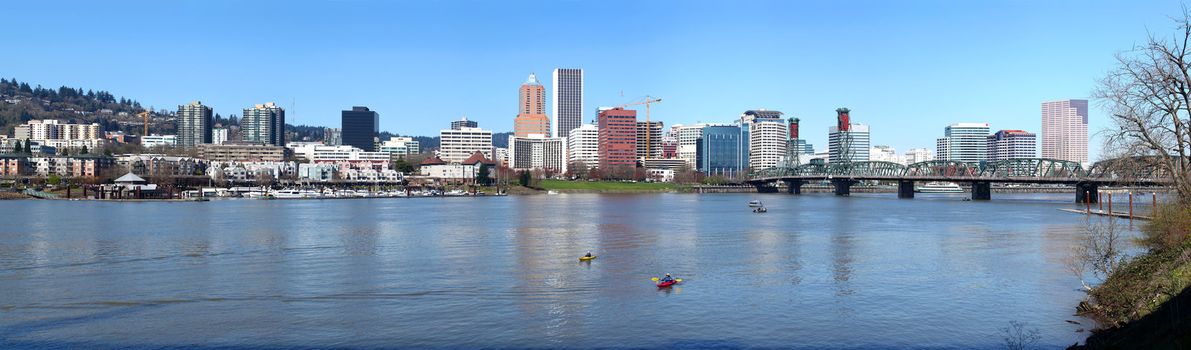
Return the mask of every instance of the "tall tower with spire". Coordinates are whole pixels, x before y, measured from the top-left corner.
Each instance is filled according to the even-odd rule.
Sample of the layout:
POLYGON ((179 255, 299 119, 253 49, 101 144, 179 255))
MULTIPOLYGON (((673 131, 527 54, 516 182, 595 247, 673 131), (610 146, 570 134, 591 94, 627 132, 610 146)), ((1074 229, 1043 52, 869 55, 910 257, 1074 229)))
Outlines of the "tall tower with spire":
POLYGON ((545 137, 549 137, 550 127, 549 117, 545 113, 545 94, 544 87, 538 80, 535 74, 531 73, 526 81, 520 86, 519 101, 519 111, 515 119, 514 132, 514 136, 519 137, 529 137, 530 134, 539 134, 545 137))

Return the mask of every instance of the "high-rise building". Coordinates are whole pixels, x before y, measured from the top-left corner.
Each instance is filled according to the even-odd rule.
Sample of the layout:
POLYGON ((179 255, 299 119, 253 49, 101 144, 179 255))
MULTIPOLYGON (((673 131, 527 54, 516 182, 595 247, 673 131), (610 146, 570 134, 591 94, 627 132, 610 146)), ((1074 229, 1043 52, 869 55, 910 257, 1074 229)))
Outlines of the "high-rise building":
POLYGON ((342 130, 339 128, 324 128, 324 136, 323 143, 326 145, 335 146, 342 145, 342 130))
POLYGON ((618 108, 602 109, 598 113, 599 169, 606 171, 613 171, 617 168, 635 167, 637 158, 636 111, 618 108))
POLYGON ((381 143, 380 148, 380 152, 385 152, 400 157, 408 155, 420 153, 420 142, 410 137, 391 137, 390 139, 381 143))
POLYGON ((987 160, 1001 160, 1027 158, 1036 158, 1037 147, 1036 135, 1022 130, 1001 130, 993 134, 987 136, 987 160))
POLYGON ((251 108, 245 108, 240 120, 241 132, 241 140, 245 142, 283 146, 285 145, 285 110, 271 102, 263 104, 258 104, 251 108))
POLYGON ((868 125, 857 123, 852 123, 850 117, 850 110, 846 108, 837 108, 837 125, 829 127, 828 144, 828 163, 845 162, 860 162, 869 161, 870 141, 870 129, 868 125))
POLYGON ((711 124, 705 126, 696 142, 696 168, 708 176, 741 177, 748 168, 749 140, 748 131, 739 125, 711 124))
POLYGON ((359 148, 365 151, 375 151, 379 132, 379 113, 372 111, 367 107, 359 106, 355 106, 350 110, 344 110, 341 114, 341 140, 342 145, 347 145, 359 148))
POLYGON ((568 137, 570 131, 579 127, 583 122, 582 114, 583 108, 583 69, 576 69, 559 68, 552 71, 552 115, 553 137, 568 137))
POLYGON ((661 147, 662 148, 661 155, 661 159, 677 159, 677 136, 663 136, 661 147))
POLYGON ((541 170, 561 174, 566 173, 567 169, 566 148, 566 138, 549 138, 539 134, 533 134, 529 137, 509 136, 509 166, 516 170, 541 170))
POLYGON ((934 156, 932 152, 929 148, 913 148, 906 151, 904 155, 904 160, 907 165, 916 163, 921 162, 930 161, 934 160, 934 156))
POLYGON ((902 164, 904 161, 897 155, 896 151, 893 147, 885 145, 875 145, 870 148, 870 161, 881 161, 902 164))
POLYGON ((584 124, 579 127, 571 130, 567 139, 568 145, 568 157, 569 167, 575 167, 581 165, 585 168, 590 168, 598 166, 599 162, 599 131, 596 125, 592 124, 584 124))
POLYGON ((1042 145, 1041 150, 1042 158, 1048 158, 1072 161, 1084 164, 1088 164, 1088 100, 1060 100, 1043 102, 1041 114, 1042 126, 1042 145))
POLYGON ((647 159, 660 158, 662 153, 662 139, 664 126, 662 121, 652 121, 648 122, 642 121, 636 121, 636 154, 638 159, 647 159))
POLYGON ((545 98, 544 87, 537 79, 535 74, 531 74, 525 83, 520 86, 519 93, 519 111, 515 119, 514 132, 514 136, 521 137, 528 137, 532 134, 546 135, 550 135, 550 123, 548 118, 545 113, 545 98))
POLYGON ((988 123, 956 123, 946 127, 944 137, 937 140, 937 148, 936 157, 940 160, 967 162, 977 162, 986 160, 988 155, 987 146, 987 139, 990 129, 988 123))
POLYGON ((444 130, 440 130, 440 143, 439 158, 444 161, 450 163, 458 163, 464 161, 476 152, 481 152, 485 158, 492 159, 493 155, 492 131, 479 128, 464 127, 458 130, 448 129, 444 130))
POLYGON ((677 149, 677 154, 678 158, 686 160, 689 166, 693 168, 697 167, 697 148, 698 140, 702 135, 703 129, 708 124, 701 123, 689 125, 676 125, 672 127, 672 133, 676 136, 678 144, 677 149))
POLYGON ((784 113, 777 111, 760 109, 762 110, 750 110, 743 113, 741 117, 742 125, 748 128, 748 140, 749 148, 748 167, 755 171, 776 167, 785 160, 787 149, 789 145, 789 131, 787 122, 782 117, 784 113))
POLYGON ((473 128, 478 128, 478 122, 469 120, 464 116, 459 120, 451 122, 451 130, 459 130, 464 127, 473 128))
POLYGON ((213 113, 212 108, 202 105, 200 101, 193 101, 192 103, 178 106, 177 117, 177 147, 190 148, 195 147, 201 144, 210 144, 212 139, 213 113))
POLYGON ((798 150, 800 155, 811 155, 815 154, 813 144, 808 143, 806 139, 800 139, 797 139, 797 143, 796 150, 798 150))

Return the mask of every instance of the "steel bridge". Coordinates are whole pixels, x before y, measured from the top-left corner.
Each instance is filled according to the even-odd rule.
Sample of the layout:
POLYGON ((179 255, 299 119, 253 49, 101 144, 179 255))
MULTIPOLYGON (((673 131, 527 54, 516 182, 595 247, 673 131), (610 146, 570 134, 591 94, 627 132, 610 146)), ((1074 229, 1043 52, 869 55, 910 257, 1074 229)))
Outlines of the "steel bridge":
POLYGON ((827 164, 807 164, 789 168, 771 168, 758 171, 746 183, 753 185, 761 192, 777 192, 777 183, 784 182, 789 193, 800 194, 802 185, 809 181, 830 181, 835 188, 835 194, 845 196, 850 195, 850 186, 861 181, 884 181, 897 182, 899 198, 914 198, 914 182, 951 182, 971 184, 973 200, 991 200, 991 183, 1065 184, 1077 186, 1076 202, 1097 202, 1097 188, 1102 185, 1166 185, 1169 177, 1145 158, 1124 158, 1098 162, 1086 170, 1077 162, 1044 158, 1022 158, 1017 159, 975 162, 966 162, 941 160, 920 162, 908 165, 880 161, 842 162, 827 164))

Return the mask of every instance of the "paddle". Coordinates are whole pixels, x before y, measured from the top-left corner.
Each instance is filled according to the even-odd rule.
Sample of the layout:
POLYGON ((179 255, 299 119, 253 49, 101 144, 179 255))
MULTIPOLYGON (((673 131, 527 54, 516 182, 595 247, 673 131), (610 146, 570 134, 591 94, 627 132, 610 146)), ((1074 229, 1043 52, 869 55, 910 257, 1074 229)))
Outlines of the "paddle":
MULTIPOLYGON (((656 282, 658 282, 660 279, 656 277, 652 277, 654 278, 651 278, 651 281, 656 282)), ((678 282, 682 282, 682 279, 680 278, 676 278, 675 281, 678 282)))

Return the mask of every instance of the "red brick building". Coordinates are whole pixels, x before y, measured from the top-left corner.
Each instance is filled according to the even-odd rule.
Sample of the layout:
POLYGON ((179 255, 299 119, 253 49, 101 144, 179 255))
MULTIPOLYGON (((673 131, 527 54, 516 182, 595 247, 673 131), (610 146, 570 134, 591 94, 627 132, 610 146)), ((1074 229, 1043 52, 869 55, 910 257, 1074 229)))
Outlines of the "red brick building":
POLYGON ((612 171, 618 168, 635 167, 637 152, 636 148, 637 138, 637 132, 636 111, 618 107, 599 111, 598 119, 599 169, 606 171, 612 171))

